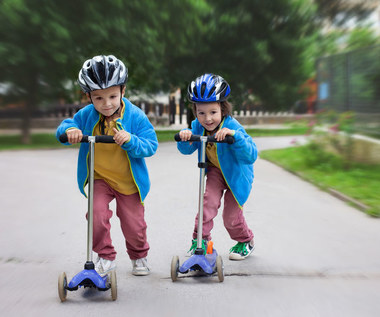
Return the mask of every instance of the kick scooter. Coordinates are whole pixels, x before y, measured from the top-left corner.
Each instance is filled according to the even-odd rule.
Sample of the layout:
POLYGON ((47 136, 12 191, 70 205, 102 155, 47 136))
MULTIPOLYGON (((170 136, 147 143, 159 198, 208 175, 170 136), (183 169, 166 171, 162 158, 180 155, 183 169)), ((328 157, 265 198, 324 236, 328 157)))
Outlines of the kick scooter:
MULTIPOLYGON (((112 300, 117 300, 117 289, 116 272, 113 270, 105 276, 99 275, 95 270, 95 266, 92 259, 93 227, 93 197, 94 175, 94 153, 95 143, 115 143, 112 136, 107 136, 103 135, 101 136, 83 136, 81 141, 82 143, 89 142, 89 166, 88 189, 87 239, 87 260, 82 271, 75 275, 71 281, 67 284, 67 277, 65 271, 60 275, 58 281, 58 292, 61 302, 65 302, 67 295, 67 291, 73 291, 78 290, 78 287, 85 287, 95 288, 100 291, 106 291, 111 289, 111 296, 112 300)), ((62 134, 59 138, 62 143, 68 142, 67 134, 62 134)))
MULTIPOLYGON (((217 273, 219 282, 224 282, 224 268, 222 259, 215 250, 211 241, 208 242, 207 251, 202 248, 203 216, 203 209, 204 185, 205 171, 207 166, 206 159, 206 145, 208 142, 217 143, 226 143, 233 144, 235 139, 231 136, 226 136, 225 140, 221 141, 217 141, 214 136, 208 136, 192 135, 189 141, 194 142, 201 142, 200 153, 200 162, 197 164, 200 169, 199 203, 198 210, 197 246, 193 255, 180 266, 179 260, 179 256, 173 256, 171 264, 171 278, 174 283, 178 277, 178 273, 186 274, 190 271, 199 271, 211 276, 215 273, 217 273)), ((175 136, 176 142, 181 141, 178 132, 175 136)))

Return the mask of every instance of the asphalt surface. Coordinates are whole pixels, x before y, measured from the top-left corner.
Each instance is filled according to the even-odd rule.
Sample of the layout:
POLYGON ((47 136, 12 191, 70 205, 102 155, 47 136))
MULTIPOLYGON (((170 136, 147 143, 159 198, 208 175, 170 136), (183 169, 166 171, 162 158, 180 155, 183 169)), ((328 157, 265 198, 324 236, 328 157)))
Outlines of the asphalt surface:
MULTIPOLYGON (((254 188, 244 210, 247 221, 255 234, 256 250, 246 261, 233 262, 228 260, 229 248, 234 245, 223 226, 221 216, 216 217, 213 232, 214 245, 224 262, 225 280, 220 284, 217 277, 194 277, 182 274, 174 284, 170 277, 170 265, 173 255, 179 255, 181 263, 187 259, 186 252, 189 248, 198 199, 199 171, 196 164, 196 155, 184 156, 178 152, 174 142, 160 144, 157 154, 147 159, 152 185, 151 191, 145 202, 148 237, 151 247, 148 258, 152 273, 145 278, 131 275, 131 264, 126 252, 117 216, 112 218, 112 236, 117 252, 117 269, 118 299, 112 302, 110 293, 84 289, 68 293, 67 302, 61 303, 58 297, 57 279, 65 271, 69 279, 82 270, 86 257, 86 226, 85 215, 87 203, 76 188, 76 171, 77 149, 33 151, 0 151, 0 217, 0 268, 1 272, 0 295, 0 316, 11 316, 160 316, 379 316, 380 309, 380 220, 372 218, 278 167, 259 158, 255 166, 254 188)), ((278 148, 292 145, 293 138, 256 138, 259 149, 278 148)))

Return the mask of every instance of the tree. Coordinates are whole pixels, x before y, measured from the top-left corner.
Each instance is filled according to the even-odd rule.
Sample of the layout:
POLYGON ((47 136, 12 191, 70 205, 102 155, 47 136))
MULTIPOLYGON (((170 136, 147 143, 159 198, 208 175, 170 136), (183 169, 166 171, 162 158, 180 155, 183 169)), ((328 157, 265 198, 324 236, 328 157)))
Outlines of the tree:
POLYGON ((243 96, 247 90, 252 90, 254 94, 265 103, 266 109, 287 109, 294 103, 296 91, 300 82, 310 73, 311 65, 305 54, 313 39, 314 25, 309 22, 314 13, 314 8, 309 1, 301 0, 293 0, 287 1, 275 0, 267 2, 247 0, 238 1, 222 0, 209 0, 208 3, 212 8, 204 19, 206 30, 202 43, 209 49, 201 48, 196 54, 198 61, 194 66, 193 71, 199 73, 210 71, 215 72, 225 77, 232 87, 232 95, 237 106, 241 103, 242 99, 238 96, 243 96))
POLYGON ((371 13, 376 1, 360 0, 356 1, 348 0, 313 0, 317 5, 317 10, 316 21, 323 23, 327 21, 331 24, 335 24, 337 26, 341 26, 349 20, 354 18, 358 20, 362 20, 366 18, 371 13))
POLYGON ((30 119, 33 112, 40 105, 42 101, 63 98, 68 99, 70 91, 67 87, 68 80, 74 82, 82 64, 86 59, 99 54, 113 54, 126 61, 127 66, 130 66, 130 87, 149 87, 154 86, 156 76, 162 57, 163 45, 157 35, 156 27, 158 22, 153 23, 158 4, 147 1, 138 1, 106 0, 93 2, 69 0, 63 1, 35 0, 5 0, 0 3, 0 83, 10 83, 13 96, 24 102, 22 130, 24 143, 28 143, 30 139, 30 119))

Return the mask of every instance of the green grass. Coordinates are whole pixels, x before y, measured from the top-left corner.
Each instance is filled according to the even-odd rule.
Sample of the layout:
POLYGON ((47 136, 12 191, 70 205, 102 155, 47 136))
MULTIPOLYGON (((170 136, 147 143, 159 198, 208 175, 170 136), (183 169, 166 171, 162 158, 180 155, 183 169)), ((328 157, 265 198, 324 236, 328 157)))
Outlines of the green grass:
MULTIPOLYGON (((32 149, 60 148, 63 146, 56 140, 55 134, 48 134, 31 134, 31 144, 28 145, 22 144, 21 135, 0 135, 0 150, 32 149)), ((163 142, 174 141, 174 136, 178 131, 165 130, 163 131, 156 131, 159 142, 163 142)))
POLYGON ((0 150, 26 149, 33 149, 54 148, 63 147, 56 139, 54 134, 31 134, 31 144, 27 145, 22 144, 21 135, 4 135, 0 136, 0 150))
POLYGON ((369 208, 366 212, 373 216, 380 217, 380 197, 379 193, 380 183, 380 165, 352 164, 351 169, 345 169, 344 161, 340 158, 331 154, 319 152, 313 152, 314 149, 310 146, 302 146, 276 150, 268 150, 260 153, 261 157, 275 163, 296 174, 325 190, 332 188, 367 205, 369 208))
MULTIPOLYGON (((0 135, 0 150, 27 149, 61 148, 62 146, 56 139, 54 134, 31 134, 31 144, 27 145, 22 144, 21 137, 20 135, 0 135)), ((288 129, 247 129, 247 133, 252 136, 256 137, 261 136, 271 136, 294 135, 300 135, 305 134, 306 128, 290 128, 288 129)), ((174 135, 180 131, 172 130, 156 130, 157 137, 159 142, 165 142, 174 141, 174 135)))
POLYGON ((291 128, 277 129, 258 129, 250 128, 246 129, 246 131, 249 135, 253 137, 272 136, 280 136, 301 135, 305 135, 307 132, 309 128, 307 127, 289 127, 291 128))

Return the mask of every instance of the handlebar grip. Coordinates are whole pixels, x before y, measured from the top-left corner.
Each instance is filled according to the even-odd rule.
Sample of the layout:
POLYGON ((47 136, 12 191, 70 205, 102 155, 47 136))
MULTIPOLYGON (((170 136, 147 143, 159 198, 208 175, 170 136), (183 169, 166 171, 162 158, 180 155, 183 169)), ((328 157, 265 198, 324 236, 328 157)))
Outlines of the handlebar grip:
POLYGON ((207 142, 218 143, 224 143, 233 144, 235 142, 235 138, 234 137, 230 135, 226 135, 225 139, 221 141, 218 141, 216 140, 214 135, 212 136, 208 136, 208 138, 207 142))
POLYGON ((115 143, 114 138, 113 140, 113 136, 109 135, 97 135, 99 136, 95 136, 95 143, 115 143))
POLYGON ((69 142, 68 141, 68 138, 66 133, 64 133, 60 135, 59 138, 60 142, 65 143, 69 142))
MULTIPOLYGON (((207 142, 214 143, 224 143, 233 144, 235 141, 234 137, 229 135, 226 136, 224 140, 220 141, 218 141, 216 140, 214 135, 212 136, 207 136, 207 142)), ((201 140, 201 136, 199 135, 191 135, 189 142, 198 142, 201 140)), ((179 142, 181 139, 179 135, 179 133, 176 133, 174 137, 175 141, 179 142)))
MULTIPOLYGON (((98 135, 100 136, 95 136, 95 143, 115 143, 113 136, 107 135, 98 135)), ((59 136, 59 138, 60 142, 65 143, 69 142, 68 141, 68 138, 66 133, 64 133, 59 136)), ((83 135, 81 142, 82 143, 87 143, 88 141, 88 135, 83 135)))
MULTIPOLYGON (((198 135, 191 135, 190 140, 188 141, 196 142, 198 141, 199 143, 200 139, 200 136, 198 135)), ((178 141, 182 141, 181 140, 179 133, 176 133, 174 137, 175 141, 180 142, 178 141)))

